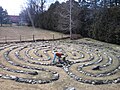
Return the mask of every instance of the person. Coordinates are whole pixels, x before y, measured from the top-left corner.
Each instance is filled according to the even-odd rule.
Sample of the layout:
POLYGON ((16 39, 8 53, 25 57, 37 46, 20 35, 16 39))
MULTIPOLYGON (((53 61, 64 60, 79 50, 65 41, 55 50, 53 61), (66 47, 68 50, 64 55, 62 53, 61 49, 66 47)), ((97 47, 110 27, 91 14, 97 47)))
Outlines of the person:
POLYGON ((63 54, 60 52, 56 52, 55 51, 54 56, 52 63, 56 64, 54 63, 57 63, 55 61, 58 56, 58 58, 59 63, 62 63, 61 59, 60 59, 63 54))

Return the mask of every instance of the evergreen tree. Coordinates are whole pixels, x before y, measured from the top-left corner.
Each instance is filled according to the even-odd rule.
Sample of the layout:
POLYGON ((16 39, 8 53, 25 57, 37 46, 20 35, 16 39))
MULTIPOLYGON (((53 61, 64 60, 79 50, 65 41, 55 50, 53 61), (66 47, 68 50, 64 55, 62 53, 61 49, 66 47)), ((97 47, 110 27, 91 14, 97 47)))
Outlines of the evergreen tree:
MULTIPOLYGON (((120 0, 78 0, 79 2, 74 1, 76 0, 72 0, 72 19, 71 17, 72 25, 72 33, 78 33, 82 35, 84 37, 88 37, 103 41, 108 42, 120 44, 120 9, 119 4, 120 6, 120 0)), ((50 5, 49 9, 46 11, 41 13, 35 14, 34 23, 36 27, 38 27, 50 30, 59 31, 65 33, 69 33, 70 16, 69 9, 70 11, 69 5, 70 7, 70 3, 69 1, 61 3, 59 3, 58 1, 50 5)))
POLYGON ((2 27, 3 22, 5 24, 9 23, 9 17, 7 11, 8 10, 4 10, 0 5, 0 22, 2 27))

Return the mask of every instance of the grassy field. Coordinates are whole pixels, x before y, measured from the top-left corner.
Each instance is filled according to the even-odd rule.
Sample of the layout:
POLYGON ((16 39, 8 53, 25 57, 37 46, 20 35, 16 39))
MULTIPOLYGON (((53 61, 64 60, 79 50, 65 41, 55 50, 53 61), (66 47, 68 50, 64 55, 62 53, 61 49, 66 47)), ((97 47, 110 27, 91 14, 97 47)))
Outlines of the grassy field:
POLYGON ((29 40, 33 40, 33 36, 34 34, 34 38, 37 39, 53 39, 53 35, 54 33, 54 38, 57 39, 57 38, 66 37, 66 35, 56 32, 54 32, 42 29, 29 27, 23 26, 15 26, 11 27, 0 27, 0 42, 5 42, 5 37, 7 40, 7 42, 16 41, 20 41, 20 36, 21 38, 21 40, 24 41, 29 40))
MULTIPOLYGON (((35 70, 24 68, 10 64, 5 58, 4 53, 9 52, 8 58, 9 58, 15 63, 32 67, 44 68, 51 71, 57 72, 59 75, 59 79, 55 81, 49 82, 51 83, 41 84, 34 84, 20 83, 12 80, 4 79, 0 78, 0 90, 65 90, 66 87, 75 87, 76 90, 120 90, 120 83, 107 84, 97 85, 88 84, 76 81, 76 80, 66 73, 64 69, 56 66, 51 66, 32 64, 30 62, 38 62, 51 63, 51 61, 33 60, 28 56, 30 56, 35 59, 40 58, 42 58, 35 54, 36 49, 37 50, 39 51, 37 53, 41 54, 42 50, 48 52, 49 56, 53 58, 53 54, 49 54, 52 50, 56 49, 56 47, 60 48, 60 47, 67 53, 69 53, 67 59, 76 62, 78 61, 73 59, 80 58, 79 57, 80 54, 84 54, 85 57, 80 59, 80 61, 84 61, 90 58, 90 54, 94 56, 93 60, 90 61, 93 62, 97 62, 98 58, 97 53, 98 53, 102 56, 103 60, 103 61, 98 64, 99 65, 104 65, 109 62, 110 58, 107 57, 109 56, 113 59, 112 64, 104 68, 100 71, 93 71, 92 68, 97 65, 93 65, 87 67, 83 67, 83 70, 88 72, 97 73, 103 73, 107 71, 111 72, 119 66, 120 66, 120 62, 118 58, 115 56, 120 56, 120 46, 118 45, 110 44, 102 42, 88 38, 82 38, 84 39, 73 40, 69 40, 69 39, 57 41, 41 42, 37 42, 12 44, 0 44, 0 65, 4 65, 6 68, 3 68, 0 66, 0 74, 6 74, 15 76, 20 77, 28 78, 41 79, 41 78, 46 80, 46 78, 49 79, 52 77, 52 74, 48 72, 44 72, 36 70, 39 74, 35 76, 33 75, 12 72, 8 70, 7 72, 6 67, 7 68, 14 70, 32 71, 36 71, 35 70), (19 58, 14 54, 19 51, 19 56, 21 56, 25 61, 19 60, 19 58), (70 52, 75 52, 75 50, 80 52, 82 52, 77 54, 77 56, 72 55, 70 52), (45 45, 49 47, 47 47, 43 46, 45 45), (5 47, 3 50, 1 48, 5 47), (117 55, 112 55, 114 53, 117 55), (91 52, 91 53, 87 53, 87 52, 91 52), (28 60, 29 62, 24 62, 27 61, 28 60), (13 48, 16 47, 17 45, 17 48, 13 48), (10 52, 8 51, 11 50, 10 52), (92 50, 94 51, 89 51, 92 50), (106 53, 108 54, 103 54, 106 53), (72 60, 71 57, 73 58, 72 60)), ((0 33, 1 41, 6 36, 10 38, 11 39, 19 40, 19 36, 22 35, 23 37, 25 36, 27 40, 33 39, 32 38, 33 33, 38 39, 41 38, 53 38, 52 36, 54 33, 56 38, 62 37, 60 36, 64 34, 43 30, 30 28, 31 27, 20 27, 14 26, 16 27, 0 27, 0 33), (18 39, 15 38, 17 37, 18 39)), ((114 80, 115 78, 120 77, 120 70, 116 71, 116 73, 112 75, 103 77, 91 77, 83 74, 78 71, 77 68, 79 65, 84 64, 90 63, 89 61, 85 61, 87 62, 72 64, 69 68, 70 71, 79 77, 83 77, 84 79, 95 80, 108 80, 106 79, 114 80)), ((43 56, 43 58, 47 58, 45 57, 43 56)))

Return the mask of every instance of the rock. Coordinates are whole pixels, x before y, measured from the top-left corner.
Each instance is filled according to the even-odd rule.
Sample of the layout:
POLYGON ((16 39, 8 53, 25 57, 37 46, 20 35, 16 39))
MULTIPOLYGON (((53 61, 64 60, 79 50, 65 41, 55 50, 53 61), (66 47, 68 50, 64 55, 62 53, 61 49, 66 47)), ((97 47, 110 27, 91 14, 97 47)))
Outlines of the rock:
POLYGON ((21 70, 20 70, 16 72, 23 73, 25 72, 21 70))
POLYGON ((64 68, 64 69, 67 73, 69 70, 69 69, 65 67, 64 68))
POLYGON ((114 80, 113 84, 114 83, 118 83, 119 80, 114 80))
POLYGON ((38 72, 36 71, 34 72, 28 72, 28 74, 33 75, 38 75, 38 72))
POLYGON ((97 66, 92 69, 93 70, 100 70, 100 66, 97 66))
POLYGON ((15 81, 20 82, 25 81, 21 78, 19 78, 15 81))
POLYGON ((76 81, 77 79, 77 81, 81 79, 80 78, 76 76, 74 77, 76 81))
POLYGON ((2 74, 0 74, 0 77, 2 77, 2 74))
POLYGON ((42 80, 38 80, 38 84, 41 84, 42 82, 42 80))
POLYGON ((44 80, 42 80, 41 84, 45 84, 47 82, 44 80))
POLYGON ((59 79, 59 74, 57 72, 56 75, 55 73, 52 79, 52 80, 56 80, 59 79))
POLYGON ((36 80, 32 80, 31 84, 36 84, 38 82, 36 80))
POLYGON ((120 71, 120 66, 118 68, 120 71))
POLYGON ((77 90, 73 87, 67 87, 63 90, 77 90))
POLYGON ((10 79, 13 80, 17 81, 18 79, 18 77, 14 76, 13 77, 11 74, 10 79))
POLYGON ((76 56, 76 53, 74 52, 72 52, 73 56, 76 56))
MULTIPOLYGON (((57 74, 57 72, 52 72, 53 74, 57 74)), ((52 71, 47 71, 50 72, 52 71)))
POLYGON ((95 85, 97 85, 106 84, 106 80, 105 82, 105 84, 103 80, 98 80, 100 81, 95 81, 95 85))
POLYGON ((61 64, 56 64, 57 67, 63 67, 63 65, 61 64))
POLYGON ((40 55, 40 57, 43 57, 43 55, 40 55))
POLYGON ((10 79, 10 78, 7 74, 6 76, 2 76, 3 79, 10 79))

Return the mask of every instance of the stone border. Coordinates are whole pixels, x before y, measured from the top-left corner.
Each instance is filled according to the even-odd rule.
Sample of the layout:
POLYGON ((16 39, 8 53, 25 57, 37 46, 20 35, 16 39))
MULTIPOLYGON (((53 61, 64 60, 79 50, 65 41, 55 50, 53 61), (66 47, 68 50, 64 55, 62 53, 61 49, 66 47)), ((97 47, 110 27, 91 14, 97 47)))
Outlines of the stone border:
MULTIPOLYGON (((22 82, 31 84, 35 84, 39 83, 40 84, 49 83, 53 81, 58 80, 59 76, 60 75, 56 72, 53 72, 46 69, 42 68, 27 66, 19 64, 16 63, 11 60, 8 55, 9 55, 9 53, 13 50, 17 48, 19 48, 19 46, 12 45, 15 46, 9 49, 11 50, 7 50, 4 54, 5 59, 12 65, 28 69, 36 70, 47 71, 45 72, 50 72, 52 73, 54 77, 50 80, 43 81, 39 80, 36 80, 24 78, 13 76, 5 74, 0 74, 0 78, 14 80, 18 82, 22 82)), ((86 50, 88 51, 86 53, 90 55, 89 61, 92 61, 94 59, 94 55, 91 53, 97 50, 100 51, 97 53, 95 53, 99 57, 98 61, 89 63, 87 64, 85 64, 78 66, 77 70, 82 73, 86 75, 86 76, 97 77, 102 77, 109 76, 114 74, 120 70, 120 64, 113 70, 108 72, 98 74, 94 74, 86 72, 87 71, 82 70, 82 68, 87 66, 100 63, 103 60, 102 55, 99 54, 99 52, 101 52, 100 48, 101 49, 104 49, 106 46, 101 44, 102 45, 97 45, 96 43, 96 45, 92 43, 84 43, 84 44, 82 42, 82 47, 84 47, 84 45, 85 44, 88 46, 90 46, 86 48, 85 52, 86 50), (95 48, 93 51, 93 47, 95 47, 95 48), (86 49, 91 49, 89 50, 86 49), (102 46, 104 47, 101 47, 102 46)), ((71 63, 67 63, 64 65, 63 63, 62 67, 67 74, 71 77, 75 79, 76 81, 84 83, 96 85, 105 84, 120 83, 120 77, 116 78, 112 80, 90 80, 84 79, 78 76, 73 73, 68 69, 74 64, 80 63, 83 61, 76 61, 76 62, 74 61, 72 62, 68 60, 71 63)), ((104 64, 100 67, 103 68, 104 68, 112 64, 113 60, 111 56, 110 56, 106 53, 108 50, 108 53, 111 49, 112 51, 110 53, 114 54, 116 58, 117 58, 120 63, 120 58, 119 54, 118 54, 120 51, 116 50, 114 50, 115 49, 109 47, 109 48, 107 47, 107 51, 103 53, 108 59, 107 63, 104 64)), ((44 65, 48 66, 52 66, 54 64, 42 63, 37 63, 24 60, 25 59, 21 57, 20 54, 19 54, 22 49, 30 47, 31 46, 26 47, 28 46, 22 46, 19 50, 15 52, 15 56, 20 60, 22 60, 31 64, 44 65)), ((12 70, 2 65, 0 65, 1 68, 5 70, 17 73, 30 74, 34 74, 34 71, 33 73, 31 72, 26 72, 21 70, 15 71, 17 70, 12 70)), ((30 57, 32 56, 29 56, 29 53, 26 53, 26 57, 27 56, 32 60, 33 60, 35 59, 30 57)), ((5 48, 4 46, 4 48, 0 47, 0 51, 5 49, 6 47, 7 49, 7 44, 5 48)), ((77 42, 77 44, 80 44, 80 42, 77 42)), ((30 51, 33 47, 30 49, 29 49, 30 51)), ((103 52, 105 50, 102 51, 103 52)))
MULTIPOLYGON (((117 78, 112 80, 91 80, 83 79, 83 78, 78 76, 73 73, 71 73, 73 72, 68 69, 72 66, 64 66, 63 68, 68 75, 76 80, 76 81, 89 84, 98 85, 105 84, 120 83, 120 77, 117 78)), ((98 54, 99 58, 100 59, 96 62, 91 63, 87 64, 84 64, 78 67, 78 71, 88 76, 96 77, 100 77, 109 76, 114 74, 118 71, 120 70, 120 63, 118 67, 117 65, 117 68, 111 71, 111 72, 99 74, 93 75, 92 73, 88 73, 82 70, 83 67, 91 65, 100 63, 103 59, 101 55, 98 54)), ((102 68, 106 67, 112 64, 113 60, 111 57, 112 56, 109 56, 105 53, 104 53, 108 58, 109 59, 107 63, 103 65, 102 65, 101 69, 102 68)), ((116 56, 118 59, 119 61, 120 59, 120 58, 116 56)))
MULTIPOLYGON (((8 63, 10 63, 12 65, 24 68, 34 70, 42 71, 49 72, 53 74, 52 78, 49 80, 44 80, 40 79, 42 80, 31 79, 18 77, 6 74, 0 74, 0 78, 4 79, 15 80, 17 82, 22 82, 32 84, 42 84, 49 83, 55 81, 59 79, 59 74, 56 72, 51 71, 43 68, 34 67, 26 66, 24 64, 24 66, 20 64, 18 64, 12 61, 9 57, 10 56, 8 56, 11 51, 19 47, 14 47, 12 48, 11 49, 6 51, 4 54, 4 56, 8 63)), ((31 72, 28 72, 20 70, 14 70, 6 67, 2 65, 1 64, 2 69, 12 72, 16 73, 20 73, 33 75, 35 73, 31 72)))

